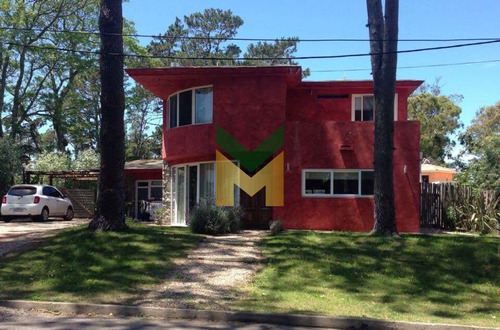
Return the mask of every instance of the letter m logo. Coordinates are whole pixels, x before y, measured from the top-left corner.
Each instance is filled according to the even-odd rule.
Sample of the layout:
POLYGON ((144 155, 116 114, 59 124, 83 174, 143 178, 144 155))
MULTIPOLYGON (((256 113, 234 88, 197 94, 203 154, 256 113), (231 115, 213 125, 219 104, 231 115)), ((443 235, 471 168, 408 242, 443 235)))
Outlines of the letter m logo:
MULTIPOLYGON (((284 153, 282 152, 270 162, 251 177, 244 172, 229 159, 220 152, 216 150, 216 205, 221 206, 234 206, 234 186, 236 185, 249 195, 252 196, 265 187, 266 195, 266 206, 284 206, 284 153)), ((216 141, 219 146, 232 157, 239 161, 240 165, 249 171, 253 171, 283 145, 284 137, 284 133, 283 126, 279 128, 253 151, 249 151, 218 125, 216 127, 216 141)))

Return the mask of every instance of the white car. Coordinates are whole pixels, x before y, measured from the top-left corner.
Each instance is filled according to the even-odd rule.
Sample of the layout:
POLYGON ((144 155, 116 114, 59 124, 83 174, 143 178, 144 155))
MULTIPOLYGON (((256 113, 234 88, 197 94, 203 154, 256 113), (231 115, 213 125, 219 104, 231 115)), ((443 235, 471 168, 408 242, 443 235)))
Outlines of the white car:
POLYGON ((3 221, 8 222, 15 218, 30 217, 35 220, 47 221, 49 217, 60 217, 66 220, 72 220, 74 215, 73 206, 71 201, 54 187, 47 185, 22 184, 13 186, 9 191, 6 196, 3 196, 1 207, 1 216, 3 221))

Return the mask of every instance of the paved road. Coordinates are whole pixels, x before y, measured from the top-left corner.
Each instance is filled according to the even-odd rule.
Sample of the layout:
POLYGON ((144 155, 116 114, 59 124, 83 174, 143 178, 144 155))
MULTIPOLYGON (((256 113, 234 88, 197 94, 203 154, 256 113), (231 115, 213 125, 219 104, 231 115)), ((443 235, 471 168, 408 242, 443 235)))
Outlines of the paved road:
POLYGON ((232 324, 208 323, 196 321, 176 320, 166 320, 139 318, 90 317, 76 316, 59 316, 46 313, 41 313, 0 308, 0 329, 4 330, 19 329, 35 330, 42 329, 111 329, 156 329, 163 328, 184 330, 189 329, 217 329, 268 330, 281 329, 288 330, 311 329, 313 328, 293 327, 289 327, 276 325, 258 324, 232 324))
POLYGON ((0 255, 5 254, 20 247, 21 246, 41 236, 54 230, 71 227, 88 223, 89 219, 74 219, 71 221, 66 221, 58 219, 51 219, 46 222, 38 222, 27 219, 18 219, 8 223, 0 222, 0 255))

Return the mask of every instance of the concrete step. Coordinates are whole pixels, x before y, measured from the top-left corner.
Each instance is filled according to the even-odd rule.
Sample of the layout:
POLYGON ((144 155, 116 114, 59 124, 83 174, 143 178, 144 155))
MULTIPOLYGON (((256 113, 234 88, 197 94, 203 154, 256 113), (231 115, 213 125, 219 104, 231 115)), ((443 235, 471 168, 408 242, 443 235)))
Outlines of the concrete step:
POLYGON ((190 255, 187 259, 194 260, 204 260, 218 262, 233 262, 252 263, 256 263, 260 262, 263 258, 255 257, 236 257, 230 256, 226 257, 208 256, 202 256, 190 255))
POLYGON ((239 240, 241 241, 235 240, 230 240, 232 241, 226 240, 222 240, 214 238, 208 238, 204 240, 204 243, 211 243, 228 245, 241 246, 256 246, 256 243, 251 241, 247 241, 239 240))

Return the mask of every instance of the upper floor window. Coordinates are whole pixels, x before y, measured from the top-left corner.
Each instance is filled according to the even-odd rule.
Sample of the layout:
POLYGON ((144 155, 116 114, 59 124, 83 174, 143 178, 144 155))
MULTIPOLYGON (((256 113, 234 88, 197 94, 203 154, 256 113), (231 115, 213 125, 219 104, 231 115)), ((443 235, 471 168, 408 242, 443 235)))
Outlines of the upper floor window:
POLYGON ((170 96, 168 103, 169 108, 170 128, 181 126, 196 124, 211 123, 212 121, 213 109, 213 87, 208 87, 196 88, 180 92, 170 96))
MULTIPOLYGON (((373 121, 375 116, 375 103, 373 94, 369 94, 365 95, 352 95, 352 121, 373 121)), ((395 94, 394 107, 394 120, 397 120, 398 109, 397 94, 395 94)))

